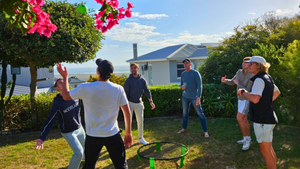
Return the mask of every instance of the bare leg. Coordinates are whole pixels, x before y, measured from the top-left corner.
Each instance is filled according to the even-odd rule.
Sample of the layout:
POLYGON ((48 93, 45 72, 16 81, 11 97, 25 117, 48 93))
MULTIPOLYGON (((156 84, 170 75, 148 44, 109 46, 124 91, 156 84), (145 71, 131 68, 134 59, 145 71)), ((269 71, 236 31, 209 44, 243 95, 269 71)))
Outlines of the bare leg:
POLYGON ((260 148, 261 152, 265 159, 267 169, 275 169, 277 168, 277 164, 276 155, 272 146, 272 142, 261 142, 263 143, 259 143, 260 148))

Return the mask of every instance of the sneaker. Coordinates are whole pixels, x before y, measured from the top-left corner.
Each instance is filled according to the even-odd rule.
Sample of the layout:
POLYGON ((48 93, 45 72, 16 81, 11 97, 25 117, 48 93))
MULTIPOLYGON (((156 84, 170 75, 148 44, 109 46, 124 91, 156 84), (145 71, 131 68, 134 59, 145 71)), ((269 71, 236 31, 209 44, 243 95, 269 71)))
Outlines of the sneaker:
POLYGON ((240 144, 244 144, 244 140, 242 139, 243 140, 238 140, 237 143, 240 144))
POLYGON ((145 145, 150 144, 146 141, 144 140, 146 139, 142 138, 138 140, 138 143, 141 144, 145 145))
POLYGON ((250 142, 252 141, 244 141, 243 145, 242 150, 248 150, 250 146, 250 142))

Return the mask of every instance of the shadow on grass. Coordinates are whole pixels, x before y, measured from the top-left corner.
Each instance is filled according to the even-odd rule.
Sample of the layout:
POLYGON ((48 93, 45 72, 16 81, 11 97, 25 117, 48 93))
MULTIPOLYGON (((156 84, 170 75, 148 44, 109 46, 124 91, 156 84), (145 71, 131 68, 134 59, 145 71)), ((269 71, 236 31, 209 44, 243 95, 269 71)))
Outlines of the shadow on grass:
MULTIPOLYGON (((28 142, 38 139, 40 135, 40 132, 38 131, 34 132, 26 133, 23 133, 11 135, 0 136, 0 147, 7 146, 15 145, 18 144, 26 142, 28 142)), ((52 139, 57 139, 62 138, 62 136, 60 130, 56 129, 57 130, 52 130, 49 135, 48 134, 47 140, 52 139)), ((35 145, 34 141, 33 144, 34 145, 35 145)))

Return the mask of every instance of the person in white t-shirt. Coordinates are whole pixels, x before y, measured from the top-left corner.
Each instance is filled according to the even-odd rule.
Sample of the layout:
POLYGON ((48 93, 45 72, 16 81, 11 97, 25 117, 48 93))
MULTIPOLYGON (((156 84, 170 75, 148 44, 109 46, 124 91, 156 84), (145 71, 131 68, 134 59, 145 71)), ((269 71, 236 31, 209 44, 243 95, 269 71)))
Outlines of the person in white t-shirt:
POLYGON ((86 132, 85 153, 85 161, 83 169, 87 169, 94 168, 99 156, 99 154, 103 146, 105 146, 114 165, 118 169, 128 168, 126 158, 125 148, 130 147, 132 143, 131 126, 131 121, 130 108, 123 87, 117 84, 110 82, 109 79, 113 73, 114 68, 111 62, 107 60, 97 59, 96 63, 98 67, 96 71, 99 79, 95 82, 89 83, 84 83, 75 88, 70 91, 68 89, 68 73, 66 67, 62 67, 61 63, 57 64, 57 70, 63 78, 63 90, 62 95, 65 100, 69 100, 82 99, 85 111, 84 115, 86 132), (117 119, 120 106, 123 112, 125 124, 125 131, 124 143, 120 134, 117 119))
POLYGON ((265 159, 267 169, 276 169, 277 162, 276 155, 272 146, 273 134, 273 130, 278 121, 277 117, 272 107, 272 103, 280 94, 279 88, 275 85, 273 80, 269 74, 267 73, 270 66, 263 57, 259 56, 252 56, 252 58, 248 61, 251 65, 249 70, 254 76, 249 80, 253 81, 253 85, 250 93, 245 89, 239 89, 237 93, 238 96, 244 95, 250 102, 250 110, 249 108, 250 116, 250 120, 253 121, 253 126, 257 141, 259 144, 261 152, 265 159))

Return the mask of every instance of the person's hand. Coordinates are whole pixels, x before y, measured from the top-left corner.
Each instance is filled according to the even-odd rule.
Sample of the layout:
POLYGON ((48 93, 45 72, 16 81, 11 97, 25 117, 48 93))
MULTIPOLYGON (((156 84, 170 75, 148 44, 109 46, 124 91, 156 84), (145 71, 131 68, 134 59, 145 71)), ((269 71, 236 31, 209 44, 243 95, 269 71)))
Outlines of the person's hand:
POLYGON ((37 139, 32 141, 36 142, 36 146, 35 144, 36 150, 40 150, 43 149, 43 143, 45 142, 40 139, 37 139))
POLYGON ((233 82, 238 85, 239 85, 239 81, 236 79, 234 79, 233 82))
POLYGON ((124 141, 125 148, 129 148, 132 144, 132 135, 130 133, 126 133, 125 132, 124 141))
POLYGON ((183 90, 187 89, 186 88, 186 83, 184 83, 181 88, 183 90))
POLYGON ((226 79, 227 75, 225 75, 225 76, 221 78, 221 82, 224 83, 226 82, 226 79))
POLYGON ((247 92, 245 89, 242 88, 238 89, 237 94, 239 96, 241 96, 242 95, 241 90, 245 90, 243 91, 247 92))
POLYGON ((201 98, 199 97, 197 97, 196 102, 196 106, 199 106, 201 101, 201 98))
POLYGON ((63 68, 61 63, 58 63, 57 66, 57 70, 62 77, 67 77, 68 76, 68 72, 65 66, 64 68, 63 68))
POLYGON ((155 109, 155 104, 152 102, 150 102, 151 108, 152 106, 151 110, 155 109))

